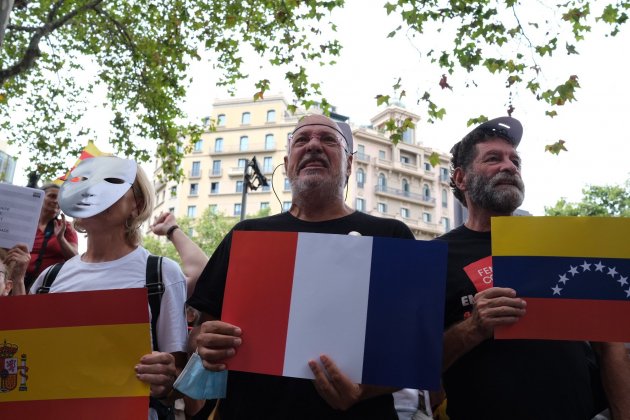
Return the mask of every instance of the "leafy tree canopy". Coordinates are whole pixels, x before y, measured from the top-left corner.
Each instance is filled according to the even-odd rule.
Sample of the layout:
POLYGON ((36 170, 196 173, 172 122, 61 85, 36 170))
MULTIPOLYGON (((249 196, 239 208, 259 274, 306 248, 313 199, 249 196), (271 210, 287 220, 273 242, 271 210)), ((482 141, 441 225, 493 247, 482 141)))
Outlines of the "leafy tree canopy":
MULTIPOLYGON (((76 154, 92 133, 84 117, 90 94, 105 91, 104 118, 111 120, 110 142, 118 153, 145 161, 155 156, 163 162, 163 173, 174 179, 182 175, 177 166, 186 148, 178 148, 189 138, 188 146, 198 140, 202 127, 187 121, 180 106, 189 84, 189 67, 203 48, 211 53, 211 65, 221 70, 219 85, 231 86, 248 75, 242 73, 243 61, 254 51, 254 60, 263 60, 282 69, 294 95, 306 109, 316 101, 325 112, 330 104, 321 96, 320 84, 310 80, 307 69, 313 64, 333 64, 342 46, 328 35, 336 31, 331 12, 344 6, 344 0, 250 0, 240 1, 174 0, 167 2, 152 0, 16 0, 0 55, 0 121, 9 141, 32 154, 31 167, 46 176, 56 176, 64 169, 66 154, 76 154), (146 147, 139 140, 153 140, 146 147)), ((385 0, 383 13, 400 15, 403 24, 389 32, 389 37, 436 34, 423 50, 421 56, 445 72, 434 84, 442 89, 458 89, 477 83, 475 78, 459 76, 479 70, 504 78, 508 92, 522 87, 544 104, 546 115, 554 117, 564 105, 576 100, 576 91, 580 88, 578 71, 563 75, 559 84, 541 75, 554 72, 551 56, 579 54, 579 44, 597 24, 614 37, 628 19, 629 0, 599 1, 567 0, 559 4, 550 1, 500 0, 385 0)), ((446 113, 429 86, 421 97, 429 122, 441 119, 446 113)), ((387 126, 394 143, 413 125, 411 121, 393 122, 387 126)), ((394 86, 398 98, 377 94, 377 105, 405 97, 404 81, 400 80, 394 86)), ((261 99, 271 86, 268 78, 259 79, 252 90, 254 99, 261 99)), ((547 148, 553 154, 565 149, 560 140, 547 148)), ((469 119, 471 125, 487 119, 483 114, 469 119)), ((515 111, 510 103, 506 113, 515 111)))
MULTIPOLYGON (((193 219, 186 217, 178 218, 178 224, 184 233, 188 234, 192 228, 194 234, 193 239, 198 246, 210 257, 223 238, 238 221, 238 219, 220 214, 213 213, 210 208, 207 208, 201 217, 193 219)), ((168 257, 176 261, 181 263, 181 259, 172 243, 169 241, 160 240, 154 234, 147 234, 144 239, 143 246, 154 254, 168 257)), ((252 218, 264 217, 269 215, 269 208, 247 217, 252 218)))
POLYGON ((565 198, 561 198, 553 207, 545 207, 545 214, 549 216, 607 216, 630 217, 630 180, 627 180, 624 186, 617 185, 609 186, 587 186, 582 190, 583 196, 582 200, 577 203, 567 202, 565 198))

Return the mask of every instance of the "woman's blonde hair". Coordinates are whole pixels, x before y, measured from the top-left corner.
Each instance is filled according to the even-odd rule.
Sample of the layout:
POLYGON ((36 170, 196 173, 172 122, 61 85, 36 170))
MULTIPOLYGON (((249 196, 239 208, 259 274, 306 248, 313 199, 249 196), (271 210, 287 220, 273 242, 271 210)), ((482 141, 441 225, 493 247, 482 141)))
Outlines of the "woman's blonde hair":
POLYGON ((136 178, 131 188, 137 205, 138 212, 135 217, 131 216, 125 224, 125 238, 130 245, 139 245, 142 241, 141 225, 151 217, 154 205, 154 189, 145 172, 138 163, 136 178))

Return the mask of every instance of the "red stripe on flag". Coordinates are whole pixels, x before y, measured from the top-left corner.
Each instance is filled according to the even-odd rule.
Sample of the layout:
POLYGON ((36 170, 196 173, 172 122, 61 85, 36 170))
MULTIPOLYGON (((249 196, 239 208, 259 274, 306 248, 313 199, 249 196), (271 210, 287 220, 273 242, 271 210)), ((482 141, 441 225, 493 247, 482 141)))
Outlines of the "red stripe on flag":
POLYGON ((94 157, 95 156, 88 152, 84 149, 81 153, 79 159, 80 160, 82 160, 94 157))
POLYGON ((8 330, 40 328, 72 327, 81 326, 148 323, 148 301, 146 289, 140 287, 136 289, 107 290, 16 296, 2 300, 2 314, 11 314, 11 316, 0 316, 0 330, 8 330), (45 314, 55 314, 49 317, 45 314))
POLYGON ((495 339, 538 339, 615 342, 630 342, 630 329, 626 320, 630 319, 630 301, 606 300, 599 300, 524 298, 527 303, 526 314, 521 320, 510 326, 495 328, 495 339))
POLYGON ((239 370, 275 375, 282 375, 283 369, 297 243, 298 233, 282 232, 254 232, 234 231, 232 241, 230 259, 223 304, 222 320, 241 328, 243 341, 235 356, 227 361, 228 369, 239 370), (266 348, 265 364, 261 366, 255 362, 260 359, 252 349, 266 348), (260 278, 260 272, 274 272, 273 278, 260 278), (273 243, 275 247, 267 247, 267 243, 273 243))
POLYGON ((107 398, 93 398, 75 399, 4 402, 0 403, 0 411, 3 419, 32 419, 65 420, 69 418, 99 420, 129 420, 146 419, 148 414, 148 397, 109 397, 107 398))

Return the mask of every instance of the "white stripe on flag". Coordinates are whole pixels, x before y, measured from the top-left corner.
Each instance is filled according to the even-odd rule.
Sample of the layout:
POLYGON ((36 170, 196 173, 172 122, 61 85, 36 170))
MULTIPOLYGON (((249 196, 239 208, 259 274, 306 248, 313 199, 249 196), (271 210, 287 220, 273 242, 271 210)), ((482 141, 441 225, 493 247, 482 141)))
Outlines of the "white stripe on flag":
POLYGON ((311 359, 318 360, 320 354, 330 355, 338 364, 344 366, 344 373, 354 382, 361 382, 362 375, 372 248, 372 238, 300 233, 298 237, 295 267, 284 364, 284 376, 314 378, 306 362, 311 359), (316 326, 309 329, 308 325, 316 326))

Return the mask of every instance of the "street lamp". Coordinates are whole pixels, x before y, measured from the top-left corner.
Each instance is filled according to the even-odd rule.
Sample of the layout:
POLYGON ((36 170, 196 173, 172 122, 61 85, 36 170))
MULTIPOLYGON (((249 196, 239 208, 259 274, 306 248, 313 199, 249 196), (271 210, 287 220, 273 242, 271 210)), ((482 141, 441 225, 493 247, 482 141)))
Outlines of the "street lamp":
POLYGON ((255 191, 261 186, 268 186, 269 184, 266 178, 260 170, 255 155, 251 160, 247 160, 244 169, 243 185, 240 220, 244 219, 246 212, 246 201, 248 189, 255 191))

